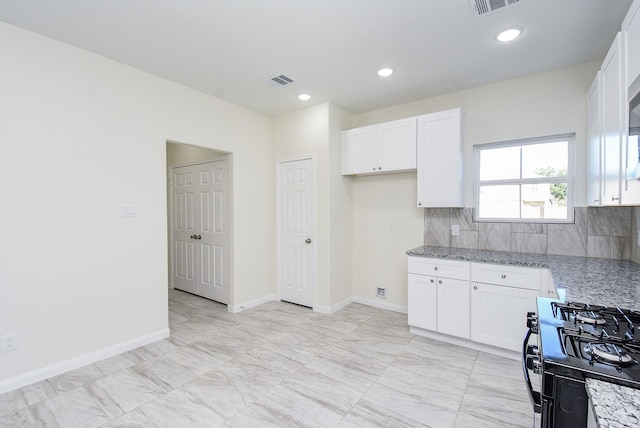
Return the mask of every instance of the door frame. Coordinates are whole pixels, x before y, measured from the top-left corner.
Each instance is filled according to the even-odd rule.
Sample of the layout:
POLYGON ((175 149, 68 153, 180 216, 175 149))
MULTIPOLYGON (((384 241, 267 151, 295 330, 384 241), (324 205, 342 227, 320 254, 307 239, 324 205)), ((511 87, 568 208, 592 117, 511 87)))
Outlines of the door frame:
POLYGON ((317 272, 318 262, 317 258, 318 250, 318 243, 317 238, 318 234, 317 227, 317 199, 318 195, 317 164, 315 153, 306 155, 289 157, 276 159, 276 195, 276 266, 277 298, 280 302, 282 278, 280 259, 281 249, 281 235, 279 226, 281 218, 280 193, 280 179, 281 165, 285 163, 304 160, 311 160, 311 175, 313 179, 312 187, 313 195, 311 202, 312 207, 309 220, 309 223, 312 227, 311 239, 314 244, 311 249, 312 253, 312 275, 311 279, 312 297, 312 303, 311 307, 314 311, 317 304, 317 272))
MULTIPOLYGON (((188 166, 194 166, 227 159, 228 173, 228 214, 228 258, 228 278, 229 282, 228 291, 228 300, 227 307, 230 312, 232 310, 234 298, 233 255, 233 204, 232 153, 218 155, 208 158, 191 162, 187 162, 169 166, 169 190, 168 194, 169 200, 169 216, 168 220, 169 242, 169 287, 174 290, 174 256, 173 233, 174 211, 173 185, 172 181, 174 168, 178 168, 188 166)), ((209 149, 214 151, 216 149, 209 149)))

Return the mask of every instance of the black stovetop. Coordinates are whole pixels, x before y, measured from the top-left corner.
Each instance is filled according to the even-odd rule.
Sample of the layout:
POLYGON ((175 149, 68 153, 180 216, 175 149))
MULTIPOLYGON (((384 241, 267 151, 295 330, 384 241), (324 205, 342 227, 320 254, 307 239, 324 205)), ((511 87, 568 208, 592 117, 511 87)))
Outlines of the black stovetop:
POLYGON ((542 367, 543 371, 550 372, 579 380, 591 377, 640 389, 640 312, 623 309, 554 300, 543 298, 538 298, 538 326, 540 338, 542 367))

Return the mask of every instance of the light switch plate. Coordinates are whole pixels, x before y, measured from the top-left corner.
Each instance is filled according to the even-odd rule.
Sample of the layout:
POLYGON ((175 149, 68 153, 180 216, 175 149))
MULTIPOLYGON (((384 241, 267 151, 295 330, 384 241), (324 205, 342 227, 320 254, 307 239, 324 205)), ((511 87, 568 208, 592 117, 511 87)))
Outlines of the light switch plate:
POLYGON ((453 236, 458 236, 460 233, 459 225, 452 225, 451 230, 452 237, 453 236))

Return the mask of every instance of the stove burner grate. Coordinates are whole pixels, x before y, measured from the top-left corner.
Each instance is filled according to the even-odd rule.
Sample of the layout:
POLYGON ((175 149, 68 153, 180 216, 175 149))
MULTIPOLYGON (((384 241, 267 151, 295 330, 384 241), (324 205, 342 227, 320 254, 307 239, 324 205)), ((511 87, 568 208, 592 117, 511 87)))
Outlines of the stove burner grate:
POLYGON ((578 322, 588 324, 603 325, 607 323, 607 322, 602 315, 596 312, 592 311, 578 311, 575 316, 575 320, 578 322))
POLYGON ((617 367, 623 367, 632 365, 638 363, 631 355, 623 349, 620 349, 615 345, 608 343, 589 343, 584 349, 586 354, 591 356, 591 360, 613 365, 617 367))

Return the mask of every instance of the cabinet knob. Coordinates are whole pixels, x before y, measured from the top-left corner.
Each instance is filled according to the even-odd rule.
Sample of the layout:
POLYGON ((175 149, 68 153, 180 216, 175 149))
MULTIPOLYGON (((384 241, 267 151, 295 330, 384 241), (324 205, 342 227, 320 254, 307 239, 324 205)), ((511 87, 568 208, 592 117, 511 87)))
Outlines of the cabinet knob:
POLYGON ((478 287, 474 285, 473 288, 475 290, 479 289, 478 288, 478 287))
POLYGON ((437 266, 433 268, 435 269, 433 270, 438 271, 438 267, 437 266))
POLYGON ((372 170, 375 171, 376 169, 376 167, 373 167, 372 170))
POLYGON ((439 280, 438 283, 441 284, 442 284, 442 280, 439 280))
POLYGON ((418 206, 421 206, 422 205, 421 202, 418 202, 418 206))
POLYGON ((502 274, 501 277, 502 279, 506 279, 506 275, 504 274, 502 274))
POLYGON ((619 197, 614 197, 612 196, 611 200, 612 202, 620 200, 619 199, 619 197))
POLYGON ((378 170, 381 170, 381 167, 378 167, 378 170))
POLYGON ((430 282, 433 283, 435 282, 434 279, 431 279, 430 282))

